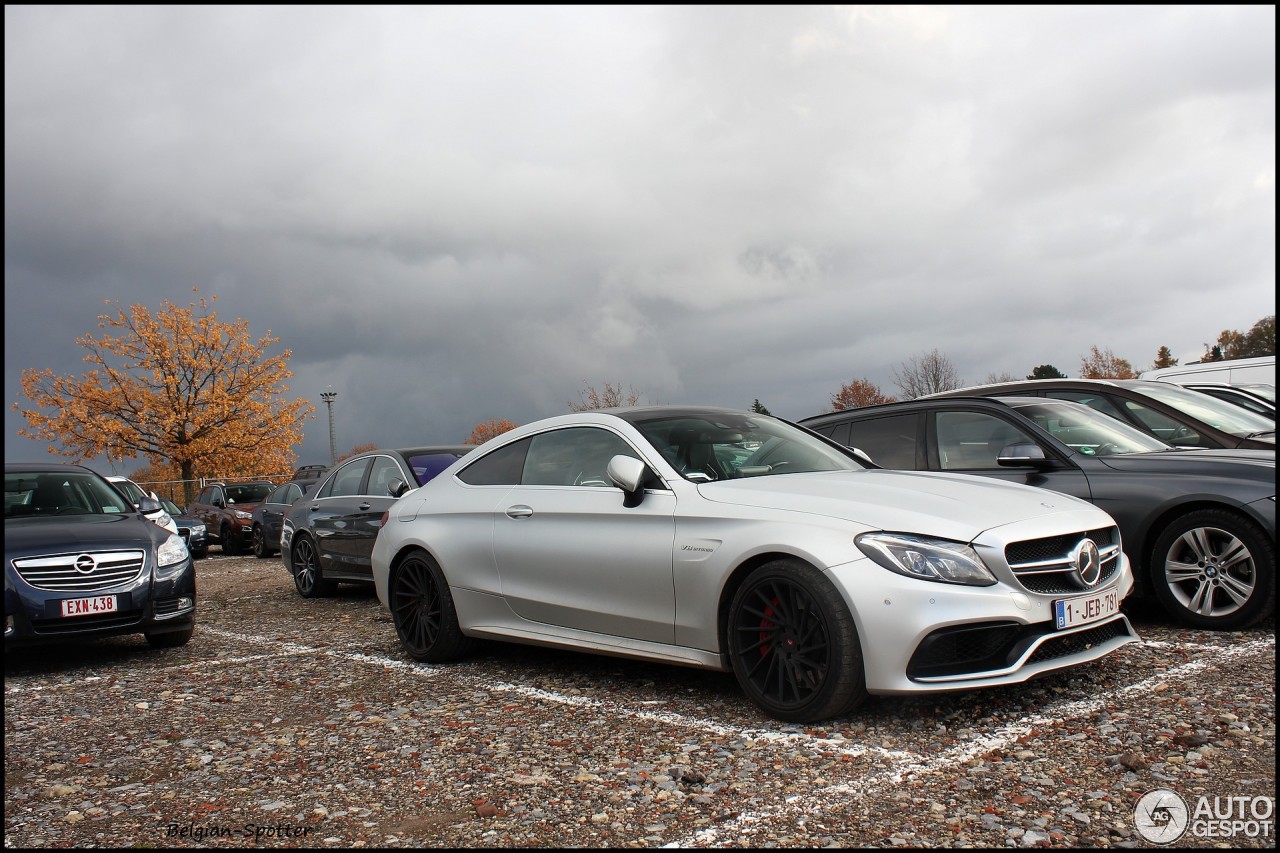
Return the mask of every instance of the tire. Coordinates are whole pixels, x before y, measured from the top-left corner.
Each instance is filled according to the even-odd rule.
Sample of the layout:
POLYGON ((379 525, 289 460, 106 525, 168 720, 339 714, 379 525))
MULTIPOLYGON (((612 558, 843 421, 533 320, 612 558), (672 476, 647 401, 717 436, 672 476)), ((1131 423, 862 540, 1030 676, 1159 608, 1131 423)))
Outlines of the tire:
POLYGON ((235 555, 239 553, 239 545, 230 526, 224 523, 221 528, 220 533, 220 542, 223 553, 227 555, 235 555))
POLYGON ((1156 540, 1149 565, 1154 594, 1166 611, 1186 625, 1212 630, 1235 630, 1253 625, 1273 612, 1275 596, 1275 545, 1255 523, 1233 512, 1217 508, 1190 512, 1178 518, 1165 528, 1156 540))
POLYGON ((752 572, 733 597, 729 612, 728 645, 733 672, 746 695, 771 717, 788 722, 809 722, 844 715, 867 699, 862 653, 853 617, 838 590, 824 574, 801 560, 782 559, 769 562, 752 572))
POLYGON ((334 581, 324 578, 314 543, 308 536, 300 536, 295 539, 292 552, 293 558, 292 562, 296 589, 303 598, 316 598, 330 596, 337 585, 334 581))
POLYGON ((475 641, 462 633, 448 584, 437 562, 424 551, 416 550, 405 557, 394 570, 389 580, 388 600, 394 624, 402 645, 411 657, 422 662, 442 662, 462 657, 473 648, 475 641))
POLYGON ((191 552, 193 559, 203 559, 208 557, 208 551, 207 547, 191 552))
POLYGON ((179 647, 187 644, 193 636, 194 626, 190 626, 184 630, 159 633, 146 633, 145 636, 148 643, 154 648, 168 648, 179 647))
POLYGON ((265 532, 261 525, 255 524, 252 530, 252 545, 251 549, 254 556, 259 559, 265 559, 273 556, 274 550, 267 546, 265 532))

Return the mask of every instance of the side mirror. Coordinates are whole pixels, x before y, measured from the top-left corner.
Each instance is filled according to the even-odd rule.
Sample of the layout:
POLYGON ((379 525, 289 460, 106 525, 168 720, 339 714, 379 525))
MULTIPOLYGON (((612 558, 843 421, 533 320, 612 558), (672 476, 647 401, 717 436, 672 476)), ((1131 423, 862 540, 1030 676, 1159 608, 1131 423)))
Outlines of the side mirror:
POLYGON ((144 514, 152 513, 163 510, 163 506, 155 499, 151 497, 145 497, 138 503, 137 508, 140 513, 144 514))
POLYGON ((226 504, 222 498, 212 498, 212 505, 220 508, 225 508, 226 504))
POLYGON ((402 480, 398 478, 393 478, 388 485, 388 493, 393 497, 398 498, 410 491, 410 487, 402 480))
POLYGON ((1031 467, 1040 468, 1047 467, 1050 463, 1043 450, 1039 445, 1032 443, 1008 445, 1002 449, 997 459, 997 464, 1002 467, 1031 467))
POLYGON ((872 468, 877 468, 882 467, 875 463, 867 453, 859 448, 855 447, 850 447, 849 449, 858 461, 872 468))
POLYGON ((626 455, 617 455, 611 458, 607 466, 607 473, 611 481, 625 492, 631 494, 639 492, 643 483, 646 467, 642 461, 626 455))

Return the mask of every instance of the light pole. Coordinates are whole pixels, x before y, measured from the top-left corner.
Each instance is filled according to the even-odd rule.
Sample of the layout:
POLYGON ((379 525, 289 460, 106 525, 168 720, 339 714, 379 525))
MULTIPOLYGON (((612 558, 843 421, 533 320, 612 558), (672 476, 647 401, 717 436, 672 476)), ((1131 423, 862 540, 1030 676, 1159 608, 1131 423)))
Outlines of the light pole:
POLYGON ((331 465, 336 464, 336 447, 333 416, 333 403, 337 395, 335 391, 330 390, 322 392, 321 396, 326 404, 328 411, 329 438, 331 455, 331 465))

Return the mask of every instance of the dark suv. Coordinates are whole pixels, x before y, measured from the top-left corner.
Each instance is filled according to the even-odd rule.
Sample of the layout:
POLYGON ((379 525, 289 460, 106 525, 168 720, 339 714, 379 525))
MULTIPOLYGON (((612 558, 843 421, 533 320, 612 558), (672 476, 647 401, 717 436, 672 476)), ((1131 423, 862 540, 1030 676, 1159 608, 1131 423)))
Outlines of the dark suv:
POLYGON ((219 544, 224 554, 237 554, 252 542, 252 512, 275 489, 275 485, 268 481, 233 484, 216 483, 206 486, 187 508, 187 515, 200 519, 205 522, 210 542, 219 544))

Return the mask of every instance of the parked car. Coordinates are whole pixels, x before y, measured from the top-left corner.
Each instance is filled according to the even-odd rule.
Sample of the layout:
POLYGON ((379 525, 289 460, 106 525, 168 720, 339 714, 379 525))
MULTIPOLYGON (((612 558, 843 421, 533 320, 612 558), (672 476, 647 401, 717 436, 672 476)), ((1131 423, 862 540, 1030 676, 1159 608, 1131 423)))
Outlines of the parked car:
POLYGON ((220 545, 223 553, 230 555, 238 554, 252 542, 252 512, 276 487, 269 481, 234 483, 215 483, 207 485, 187 508, 188 514, 205 522, 210 541, 220 545))
POLYGON ((1273 422, 1275 418, 1275 409, 1274 388, 1266 386, 1271 389, 1269 395, 1258 391, 1259 386, 1237 386, 1213 384, 1188 383, 1181 386, 1202 392, 1242 407, 1273 422))
POLYGON ((1118 605, 1134 584, 1115 523, 1105 512, 1084 501, 1023 486, 954 475, 895 472, 866 466, 844 447, 777 418, 714 408, 642 407, 573 413, 531 423, 496 437, 391 507, 371 553, 375 587, 409 656, 438 663, 463 655, 477 637, 522 642, 734 672, 745 694, 767 713, 782 720, 811 721, 844 714, 872 695, 957 690, 1017 683, 1050 671, 1093 661, 1138 638, 1118 605), (1047 590, 1043 572, 1058 584, 1047 590))
MULTIPOLYGON (((147 492, 131 479, 117 475, 107 475, 106 480, 126 497, 135 508, 139 506, 144 498, 150 498, 158 504, 160 498, 153 492, 147 492)), ((171 533, 178 533, 178 526, 170 515, 162 506, 152 507, 148 512, 144 513, 150 520, 171 533)))
POLYGON ((960 472, 1045 488, 1085 499, 1106 510, 1117 522, 1141 592, 1153 594, 1171 616, 1199 628, 1235 629, 1254 624, 1275 610, 1275 452, 1243 449, 1181 450, 1080 403, 1032 397, 931 397, 819 415, 799 421, 801 425, 868 454, 879 464, 905 470, 960 472))
POLYGON ((324 474, 329 470, 329 466, 318 464, 310 464, 297 467, 290 479, 296 482, 306 482, 315 481, 323 478, 324 474))
POLYGON ((295 502, 320 484, 318 478, 300 481, 291 480, 277 487, 252 511, 251 550, 256 557, 264 560, 280 552, 280 543, 284 517, 295 502))
POLYGON ((160 502, 177 526, 178 535, 184 540, 193 558, 200 559, 207 557, 208 553, 208 542, 206 525, 199 519, 187 515, 174 502, 162 498, 160 502))
POLYGON ((1042 379, 992 384, 928 395, 924 399, 949 396, 1032 396, 1069 400, 1085 404, 1125 422, 1172 445, 1180 447, 1275 449, 1275 426, 1273 422, 1213 397, 1165 381, 1139 380, 1042 379))
POLYGON ((280 547, 285 566, 294 579, 298 593, 307 598, 331 595, 337 583, 371 583, 370 555, 386 509, 406 492, 424 484, 475 448, 470 445, 443 445, 414 448, 366 451, 337 465, 312 493, 292 506, 283 520, 280 547))
POLYGON ((79 465, 6 463, 5 470, 5 647, 71 641, 109 635, 142 633, 153 647, 185 645, 193 634, 197 584, 192 560, 182 539, 146 518, 159 504, 147 496, 136 507, 102 476, 79 465))

